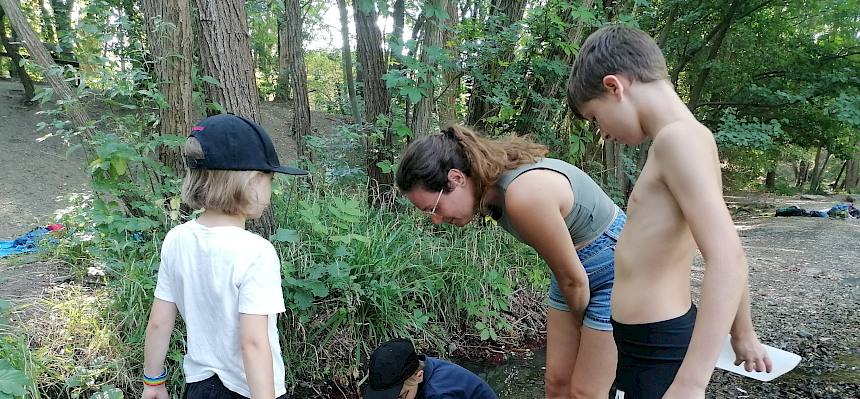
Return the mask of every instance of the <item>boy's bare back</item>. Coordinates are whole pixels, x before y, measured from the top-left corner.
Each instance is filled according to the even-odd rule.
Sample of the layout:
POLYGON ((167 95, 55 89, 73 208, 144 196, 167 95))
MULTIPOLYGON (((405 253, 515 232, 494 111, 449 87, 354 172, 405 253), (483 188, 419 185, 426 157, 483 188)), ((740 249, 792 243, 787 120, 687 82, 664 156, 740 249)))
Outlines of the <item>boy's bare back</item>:
POLYGON ((655 135, 647 161, 629 199, 628 208, 628 221, 619 241, 616 252, 616 277, 612 302, 613 318, 622 323, 640 324, 675 318, 687 312, 691 305, 690 284, 690 271, 697 244, 694 235, 699 238, 702 251, 720 251, 722 247, 740 248, 735 230, 722 196, 719 162, 716 145, 710 131, 695 119, 687 118, 668 125, 655 135), (708 237, 720 237, 716 241, 708 237))

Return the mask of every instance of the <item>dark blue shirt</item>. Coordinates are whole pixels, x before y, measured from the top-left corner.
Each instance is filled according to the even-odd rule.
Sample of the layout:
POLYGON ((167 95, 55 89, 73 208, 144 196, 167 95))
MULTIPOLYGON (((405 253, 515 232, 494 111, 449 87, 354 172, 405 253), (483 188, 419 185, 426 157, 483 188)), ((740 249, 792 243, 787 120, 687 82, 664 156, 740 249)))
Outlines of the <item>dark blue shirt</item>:
POLYGON ((416 399, 498 399, 498 397, 486 382, 471 372, 460 366, 446 361, 426 356, 422 356, 425 363, 423 382, 420 384, 416 399))

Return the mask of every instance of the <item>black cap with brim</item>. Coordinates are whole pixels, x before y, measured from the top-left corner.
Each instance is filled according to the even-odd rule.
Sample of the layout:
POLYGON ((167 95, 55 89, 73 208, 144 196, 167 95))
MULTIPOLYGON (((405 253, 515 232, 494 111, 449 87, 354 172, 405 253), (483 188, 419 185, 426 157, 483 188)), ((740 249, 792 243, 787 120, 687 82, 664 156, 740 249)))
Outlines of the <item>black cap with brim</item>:
POLYGON ((308 175, 308 171, 301 169, 292 167, 284 166, 279 166, 271 170, 274 172, 286 174, 290 175, 294 175, 301 176, 308 175))
POLYGON ((192 169, 227 170, 251 170, 281 173, 291 175, 308 175, 307 171, 300 169, 281 165, 273 144, 269 136, 262 127, 250 120, 233 114, 219 114, 204 119, 193 126, 190 136, 195 138, 199 141, 204 154, 203 159, 186 159, 188 167, 192 169))
POLYGON ((404 339, 394 339, 380 345, 372 354, 370 359, 368 384, 364 394, 364 399, 395 399, 399 394, 406 380, 416 372, 419 366, 418 356, 411 341, 404 339))

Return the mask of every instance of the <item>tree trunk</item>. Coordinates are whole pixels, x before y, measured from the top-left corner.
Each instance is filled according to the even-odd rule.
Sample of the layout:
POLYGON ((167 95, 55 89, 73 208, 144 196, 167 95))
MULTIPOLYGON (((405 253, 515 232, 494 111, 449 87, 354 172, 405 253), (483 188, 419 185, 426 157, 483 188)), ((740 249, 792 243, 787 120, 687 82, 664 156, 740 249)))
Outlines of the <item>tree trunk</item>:
MULTIPOLYGON (((21 63, 22 58, 19 51, 19 46, 11 44, 14 40, 10 40, 5 34, 4 11, 0 8, 0 44, 5 50, 11 60, 10 70, 16 70, 24 89, 22 103, 27 104, 32 104, 32 99, 35 94, 33 81, 21 63)), ((16 37, 14 30, 10 30, 12 38, 16 37)))
POLYGON ((843 162, 839 172, 837 176, 834 180, 830 185, 831 189, 836 190, 839 186, 840 181, 848 165, 849 161, 847 161, 847 160, 843 162))
MULTIPOLYGON (((546 127, 544 122, 548 122, 553 119, 553 115, 560 115, 565 112, 564 107, 553 107, 550 102, 535 103, 535 99, 529 95, 524 103, 518 125, 517 132, 534 132, 546 127)), ((560 97, 560 91, 565 90, 569 75, 549 82, 545 82, 538 80, 533 81, 533 91, 541 93, 542 98, 551 99, 560 97)), ((568 42, 580 45, 584 39, 585 22, 580 21, 576 26, 568 31, 568 42)), ((564 64, 570 69, 575 57, 575 53, 565 54, 559 47, 554 47, 549 59, 563 59, 564 64)), ((565 23, 571 23, 574 19, 573 9, 564 16, 565 23)), ((590 9, 593 5, 593 0, 583 0, 584 5, 590 9)))
POLYGON ((670 10, 668 17, 667 17, 663 26, 661 29, 656 41, 657 45, 665 52, 666 48, 666 43, 671 32, 674 24, 678 18, 680 6, 679 4, 674 4, 670 10))
MULTIPOLYGON (((261 119, 259 97, 255 77, 255 71, 250 47, 245 2, 240 0, 195 0, 198 9, 201 37, 197 39, 200 47, 200 58, 203 76, 210 76, 218 80, 219 85, 204 83, 204 91, 209 101, 220 105, 223 111, 242 116, 259 123, 261 119)), ((271 207, 267 207, 259 219, 251 221, 249 228, 267 238, 275 231, 276 225, 271 207)), ((220 113, 211 109, 206 111, 210 115, 220 113)))
POLYGON ((807 181, 809 166, 808 162, 805 160, 801 160, 799 164, 797 177, 796 182, 796 187, 799 188, 807 181))
POLYGON ((860 186, 860 150, 858 150, 850 161, 846 167, 846 176, 843 184, 843 188, 848 191, 854 193, 860 186))
POLYGON ((765 191, 769 192, 773 192, 775 190, 776 176, 776 172, 775 168, 767 171, 765 179, 765 191))
MULTIPOLYGON (((455 71, 445 71, 443 74, 443 84, 442 91, 439 96, 439 100, 437 104, 440 125, 444 125, 459 120, 457 113, 460 95, 460 74, 455 71)), ((444 21, 444 28, 442 34, 443 49, 456 60, 457 54, 456 45, 448 43, 454 43, 455 36, 453 28, 459 20, 459 11, 457 0, 448 0, 447 11, 450 17, 448 20, 444 21)))
MULTIPOLYGON (((203 75, 215 78, 220 84, 204 84, 205 95, 211 101, 220 105, 224 112, 230 112, 250 119, 259 123, 260 119, 260 110, 259 97, 255 77, 255 70, 249 42, 247 17, 243 1, 235 0, 195 0, 198 9, 201 31, 198 39, 203 75)), ((213 115, 222 112, 209 109, 206 114, 213 115)))
POLYGON ((359 111, 353 72, 353 65, 351 48, 348 16, 346 2, 345 0, 338 0, 338 5, 341 25, 342 47, 343 68, 348 90, 350 109, 354 123, 359 124, 363 122, 361 114, 359 111))
POLYGON ((375 2, 365 3, 368 9, 362 10, 362 2, 353 1, 357 38, 357 54, 363 81, 365 108, 365 119, 369 125, 365 129, 367 157, 367 171, 369 179, 368 194, 368 199, 371 204, 386 203, 393 198, 392 194, 394 189, 392 173, 384 173, 380 165, 385 162, 391 162, 394 157, 393 140, 390 128, 386 128, 379 134, 374 132, 373 126, 376 122, 378 117, 389 115, 389 96, 382 78, 386 71, 382 47, 382 36, 377 23, 377 14, 375 2))
POLYGON ((43 70, 45 78, 52 87, 55 93, 54 99, 62 103, 62 109, 71 118, 74 125, 80 130, 84 138, 89 137, 89 120, 87 114, 67 83, 62 76, 62 69, 56 65, 48 52, 33 30, 20 8, 17 0, 0 0, 0 6, 5 12, 13 29, 17 34, 20 41, 26 48, 31 57, 43 70))
POLYGON ((72 26, 71 11, 74 6, 74 0, 51 0, 51 7, 53 11, 54 22, 56 26, 56 30, 58 45, 60 51, 59 58, 67 60, 75 60, 73 52, 75 40, 72 26))
POLYGON ((297 147, 297 156, 300 162, 307 153, 305 138, 311 135, 310 115, 307 84, 307 71, 304 56, 302 33, 303 23, 301 13, 302 9, 298 0, 285 0, 285 15, 284 22, 286 37, 287 60, 291 73, 293 101, 292 131, 297 147))
MULTIPOLYGON (((143 0, 140 4, 142 9, 149 50, 155 62, 155 76, 160 86, 160 91, 164 94, 167 106, 159 109, 159 135, 169 135, 186 136, 190 133, 193 122, 192 85, 192 56, 191 5, 189 0, 143 0)), ((160 161, 171 168, 177 176, 181 176, 184 168, 180 149, 162 146, 157 150, 160 161)))
POLYGON ((814 193, 820 191, 820 184, 827 164, 831 155, 829 152, 825 151, 824 158, 823 162, 820 158, 823 148, 819 147, 816 154, 815 163, 813 167, 811 180, 810 181, 809 191, 814 193))
MULTIPOLYGON (((484 73, 487 77, 487 83, 479 80, 473 80, 469 99, 467 123, 480 129, 484 130, 486 126, 485 118, 495 115, 498 111, 496 107, 486 102, 486 98, 490 93, 495 80, 501 73, 500 63, 510 62, 513 57, 515 43, 509 43, 507 46, 491 64, 484 66, 484 73)), ((525 0, 492 0, 490 12, 490 18, 501 17, 503 26, 509 26, 521 21, 524 12, 525 0)), ((487 26, 487 37, 497 36, 499 32, 494 23, 487 26)))
POLYGON ((54 17, 49 11, 47 7, 49 3, 49 0, 41 0, 39 3, 43 26, 42 27, 43 38, 45 42, 58 46, 57 34, 56 33, 54 17))
MULTIPOLYGON (((425 95, 415 104, 413 115, 411 120, 410 127, 415 137, 425 136, 430 134, 432 112, 435 107, 436 89, 433 84, 433 77, 434 72, 428 71, 422 75, 416 76, 419 86, 423 86, 427 88, 425 95)), ((445 21, 440 21, 436 15, 426 21, 421 46, 420 63, 427 65, 434 65, 438 64, 439 60, 431 59, 429 48, 439 48, 442 43, 442 32, 439 26, 445 21)), ((425 3, 438 9, 448 9, 448 0, 431 0, 425 3)))
POLYGON ((395 53, 386 55, 385 59, 391 59, 392 57, 396 59, 402 55, 403 35, 404 31, 405 9, 405 0, 394 0, 392 16, 393 18, 393 27, 391 35, 389 39, 389 51, 394 52, 395 53))
POLYGON ((291 99, 291 75, 290 64, 288 58, 289 49, 288 38, 290 28, 285 21, 279 21, 278 32, 278 63, 279 67, 278 76, 277 87, 275 95, 275 100, 287 102, 291 99))
POLYGON ((704 87, 711 70, 711 63, 716 59, 725 38, 733 22, 734 14, 741 3, 736 0, 731 2, 728 12, 724 15, 723 19, 717 29, 717 32, 712 42, 708 43, 708 48, 706 56, 702 64, 704 67, 699 71, 690 87, 690 91, 688 105, 689 109, 693 111, 697 108, 702 96, 704 87))

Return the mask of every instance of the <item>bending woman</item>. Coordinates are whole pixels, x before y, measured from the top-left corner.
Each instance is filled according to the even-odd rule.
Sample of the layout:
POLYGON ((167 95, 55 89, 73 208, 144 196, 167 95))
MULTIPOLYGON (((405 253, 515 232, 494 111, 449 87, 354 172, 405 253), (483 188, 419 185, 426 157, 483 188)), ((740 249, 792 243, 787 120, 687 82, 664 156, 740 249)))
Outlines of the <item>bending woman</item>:
POLYGON ((625 215, 592 179, 577 167, 560 160, 545 157, 546 148, 521 137, 486 139, 464 126, 455 125, 444 128, 441 133, 421 138, 409 145, 402 155, 396 178, 398 187, 415 206, 429 215, 434 224, 447 223, 462 227, 469 223, 478 211, 491 215, 499 225, 522 242, 534 248, 551 269, 552 277, 548 297, 548 334, 547 339, 546 392, 547 398, 607 398, 615 373, 617 355, 610 322, 610 297, 613 285, 615 245, 626 219, 625 215))

